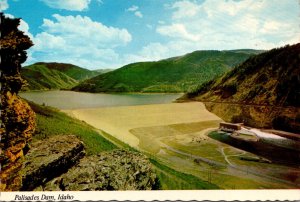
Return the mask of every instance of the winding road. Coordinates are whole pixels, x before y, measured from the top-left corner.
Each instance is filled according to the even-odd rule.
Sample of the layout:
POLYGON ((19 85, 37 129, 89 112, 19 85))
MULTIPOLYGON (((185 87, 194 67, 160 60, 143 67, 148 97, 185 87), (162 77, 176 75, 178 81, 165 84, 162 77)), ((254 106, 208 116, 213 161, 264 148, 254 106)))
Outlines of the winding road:
POLYGON ((299 184, 292 183, 286 180, 281 179, 271 176, 265 175, 255 170, 243 167, 239 167, 233 164, 228 160, 228 156, 239 156, 243 154, 244 153, 231 155, 226 155, 224 151, 224 146, 221 150, 222 155, 224 156, 225 160, 228 164, 226 164, 209 159, 199 156, 195 155, 185 152, 181 151, 170 146, 161 142, 161 145, 162 149, 166 149, 175 153, 179 154, 192 158, 194 158, 203 162, 207 163, 208 165, 222 167, 235 169, 239 171, 244 172, 248 174, 252 174, 256 176, 266 178, 270 180, 279 182, 284 183, 288 185, 292 185, 295 186, 295 185, 299 186, 299 184))
POLYGON ((231 167, 235 167, 234 166, 228 159, 228 157, 233 156, 240 156, 246 154, 246 152, 244 151, 241 153, 240 154, 226 155, 224 151, 224 149, 226 148, 222 147, 221 152, 224 157, 225 160, 231 167))

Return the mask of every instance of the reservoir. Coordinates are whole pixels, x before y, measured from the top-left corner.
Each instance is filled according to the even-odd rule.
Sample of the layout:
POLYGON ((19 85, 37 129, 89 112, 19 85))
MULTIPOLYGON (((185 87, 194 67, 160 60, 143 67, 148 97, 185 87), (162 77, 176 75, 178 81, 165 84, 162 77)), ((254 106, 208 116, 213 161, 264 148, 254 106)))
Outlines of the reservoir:
POLYGON ((143 105, 154 104, 159 104, 170 103, 183 95, 179 93, 177 94, 129 94, 121 93, 117 94, 95 93, 88 93, 68 91, 58 91, 41 91, 23 92, 18 94, 23 98, 41 105, 51 106, 60 109, 73 109, 96 108, 102 107, 125 106, 143 105))

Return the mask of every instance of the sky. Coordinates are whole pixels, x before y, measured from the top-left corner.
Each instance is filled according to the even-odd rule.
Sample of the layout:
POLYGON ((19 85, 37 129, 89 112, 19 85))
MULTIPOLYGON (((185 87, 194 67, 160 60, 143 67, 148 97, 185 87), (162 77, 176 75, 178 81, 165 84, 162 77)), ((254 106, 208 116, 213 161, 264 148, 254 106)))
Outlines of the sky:
POLYGON ((296 0, 183 0, 0 0, 0 10, 10 17, 22 18, 19 28, 29 36, 35 45, 28 52, 28 58, 25 65, 32 64, 36 62, 56 62, 71 63, 89 69, 95 69, 118 68, 129 63, 145 61, 153 61, 186 54, 198 50, 220 50, 245 49, 255 49, 266 50, 300 42, 300 2, 296 0))

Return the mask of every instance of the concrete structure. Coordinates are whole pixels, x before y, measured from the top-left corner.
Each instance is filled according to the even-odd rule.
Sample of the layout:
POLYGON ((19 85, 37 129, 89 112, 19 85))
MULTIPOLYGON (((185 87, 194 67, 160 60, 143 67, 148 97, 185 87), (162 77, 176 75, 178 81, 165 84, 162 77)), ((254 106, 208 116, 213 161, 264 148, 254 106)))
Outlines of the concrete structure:
POLYGON ((219 126, 219 129, 222 131, 227 132, 231 132, 231 133, 238 130, 241 130, 243 124, 241 123, 235 123, 237 124, 231 123, 221 122, 219 126))
POLYGON ((235 131, 230 135, 233 139, 234 138, 242 140, 247 141, 257 142, 259 140, 258 136, 254 133, 250 131, 246 130, 242 128, 243 129, 235 131))

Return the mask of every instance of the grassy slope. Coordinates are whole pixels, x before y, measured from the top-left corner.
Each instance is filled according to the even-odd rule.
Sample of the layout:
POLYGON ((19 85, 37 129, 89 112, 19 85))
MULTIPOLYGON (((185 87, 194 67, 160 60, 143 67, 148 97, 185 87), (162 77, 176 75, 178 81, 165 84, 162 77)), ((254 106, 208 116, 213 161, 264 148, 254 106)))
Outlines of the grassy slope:
POLYGON ((96 76, 100 74, 102 72, 93 71, 76 66, 77 65, 62 63, 45 63, 39 62, 41 63, 36 63, 36 65, 43 65, 50 69, 59 71, 78 81, 80 81, 96 76))
POLYGON ((179 57, 172 58, 155 62, 143 62, 130 64, 111 72, 109 72, 87 80, 72 89, 78 91, 99 92, 182 92, 195 87, 202 83, 222 74, 227 71, 232 67, 246 60, 249 56, 253 55, 254 50, 238 50, 234 51, 198 51, 179 57))
POLYGON ((299 56, 300 48, 300 43, 295 45, 271 50, 269 51, 252 57, 223 76, 203 85, 198 89, 186 95, 190 98, 218 101, 235 102, 240 102, 252 104, 259 104, 300 107, 300 91, 298 87, 300 86, 300 60, 299 56))
POLYGON ((104 138, 97 133, 94 128, 87 124, 83 122, 76 119, 70 117, 65 114, 54 108, 42 106, 29 102, 30 106, 36 113, 37 126, 36 131, 34 135, 34 139, 44 139, 49 137, 53 135, 66 135, 71 134, 75 135, 83 141, 86 147, 86 150, 88 155, 92 154, 96 154, 102 151, 112 150, 118 147, 104 138))
POLYGON ((293 132, 300 133, 300 65, 300 59, 299 55, 300 51, 300 43, 293 45, 275 49, 269 51, 252 57, 223 76, 212 81, 204 84, 199 88, 185 95, 182 99, 221 102, 220 104, 214 103, 210 103, 206 104, 208 109, 227 121, 238 122, 243 122, 250 126, 259 127, 274 128, 293 132), (237 103, 242 104, 238 107, 227 103, 237 103), (255 107, 255 105, 264 105, 260 106, 255 107))
POLYGON ((25 90, 38 90, 59 89, 68 89, 76 85, 80 81, 96 76, 100 74, 100 72, 92 71, 70 64, 58 63, 36 63, 26 67, 21 70, 21 74, 24 79, 28 81, 29 85, 25 90))
POLYGON ((33 90, 43 90, 52 89, 69 88, 77 84, 78 82, 74 79, 59 71, 49 69, 43 65, 33 65, 22 69, 21 72, 22 77, 27 81, 29 85, 24 89, 33 90))
POLYGON ((153 159, 150 159, 150 162, 155 166, 156 172, 160 180, 161 184, 161 188, 165 190, 184 190, 189 189, 187 190, 214 189, 219 189, 219 187, 218 186, 205 181, 200 180, 196 177, 192 175, 179 172, 165 165, 164 165, 157 160, 153 159))
MULTIPOLYGON (((106 151, 118 148, 123 148, 131 150, 136 151, 135 149, 104 132, 97 132, 94 128, 87 124, 83 122, 76 119, 70 117, 65 114, 54 108, 42 106, 29 102, 29 103, 32 108, 36 113, 37 119, 37 127, 33 139, 36 140, 44 139, 52 135, 64 135, 73 134, 80 138, 84 143, 86 147, 87 155, 98 154, 99 152, 106 151)), ((196 189, 217 189, 217 186, 209 183, 198 178, 192 175, 179 172, 171 168, 164 165, 157 160, 153 156, 150 160, 154 167, 160 182, 161 189, 175 190, 196 189)))

